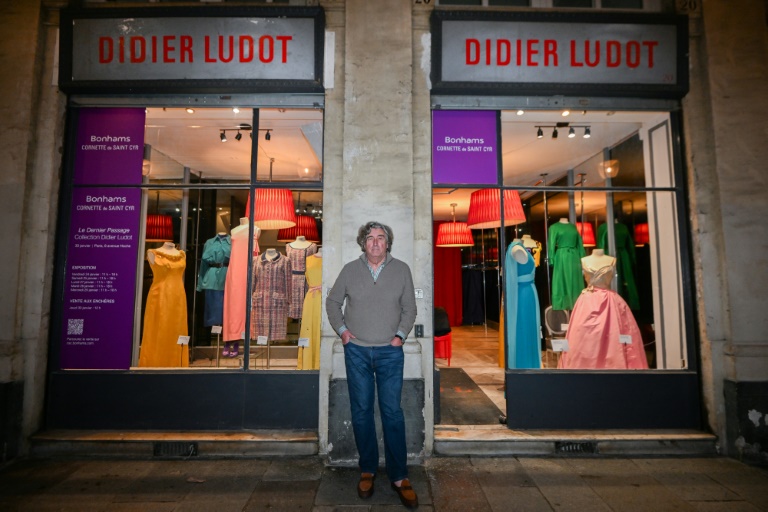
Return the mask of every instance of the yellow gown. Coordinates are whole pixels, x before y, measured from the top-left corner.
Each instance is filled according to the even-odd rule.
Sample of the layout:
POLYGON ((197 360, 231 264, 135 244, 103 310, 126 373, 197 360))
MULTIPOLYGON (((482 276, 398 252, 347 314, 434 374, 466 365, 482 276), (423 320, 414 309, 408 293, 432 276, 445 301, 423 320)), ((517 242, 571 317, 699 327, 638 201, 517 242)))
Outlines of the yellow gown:
POLYGON ((172 256, 161 251, 149 250, 154 256, 154 262, 150 264, 154 277, 148 296, 145 312, 142 341, 140 349, 139 367, 189 367, 188 345, 178 345, 178 337, 188 335, 186 298, 183 279, 187 258, 182 250, 178 256, 172 256))
POLYGON ((308 347, 298 347, 297 369, 319 369, 320 363, 320 354, 322 302, 322 292, 321 288, 322 278, 322 258, 315 255, 306 257, 306 277, 309 289, 305 296, 303 305, 300 338, 306 338, 310 341, 308 347))

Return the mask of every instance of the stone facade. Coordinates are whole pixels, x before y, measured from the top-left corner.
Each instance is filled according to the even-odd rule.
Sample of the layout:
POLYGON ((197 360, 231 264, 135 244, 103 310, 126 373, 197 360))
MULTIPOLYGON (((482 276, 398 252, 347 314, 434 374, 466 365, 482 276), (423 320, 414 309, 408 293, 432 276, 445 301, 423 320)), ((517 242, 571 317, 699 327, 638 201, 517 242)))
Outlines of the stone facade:
MULTIPOLYGON (((683 101, 683 135, 691 227, 691 251, 695 272, 700 363, 707 424, 720 438, 725 454, 765 459, 768 424, 768 324, 764 311, 768 305, 768 272, 764 271, 768 237, 761 219, 768 216, 765 164, 768 159, 764 118, 768 105, 764 92, 768 76, 768 33, 765 3, 757 0, 711 0, 704 2, 677 2, 677 8, 690 15, 690 53, 691 91, 683 101)), ((324 231, 324 276, 336 276, 344 263, 360 254, 353 235, 360 224, 376 218, 395 229, 394 255, 412 266, 416 288, 423 290, 417 322, 425 325, 425 338, 407 343, 406 375, 423 394, 423 400, 410 401, 405 416, 416 417, 424 430, 422 454, 432 454, 434 417, 431 332, 432 288, 430 130, 430 46, 429 15, 434 5, 406 0, 320 0, 326 15, 326 30, 335 34, 334 86, 326 91, 324 160, 326 201, 324 231)), ((0 177, 0 208, 3 214, 0 280, 7 291, 0 298, 0 439, 3 461, 27 452, 27 437, 44 427, 43 417, 49 328, 58 328, 50 323, 59 179, 61 166, 66 98, 55 87, 57 9, 67 2, 10 0, 0 5, 0 69, 0 147, 5 158, 0 177)), ((321 355, 319 425, 320 452, 332 455, 338 417, 330 412, 345 374, 338 338, 324 322, 321 355)), ((333 284, 327 277, 324 289, 333 284)))

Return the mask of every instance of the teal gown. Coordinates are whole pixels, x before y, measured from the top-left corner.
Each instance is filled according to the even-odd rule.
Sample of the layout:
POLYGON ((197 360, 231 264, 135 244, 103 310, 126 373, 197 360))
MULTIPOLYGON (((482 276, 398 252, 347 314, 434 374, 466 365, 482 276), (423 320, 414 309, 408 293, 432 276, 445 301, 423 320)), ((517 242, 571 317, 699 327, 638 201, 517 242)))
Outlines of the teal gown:
POLYGON ((636 262, 636 258, 634 242, 627 226, 621 223, 614 223, 614 229, 616 244, 616 255, 612 255, 608 249, 608 235, 607 224, 604 223, 598 227, 598 238, 597 247, 605 250, 605 253, 617 257, 616 265, 618 280, 618 290, 619 294, 627 303, 632 310, 640 310, 640 302, 636 284, 634 277, 634 269, 636 262))
POLYGON ((552 288, 552 309, 557 310, 572 310, 578 298, 585 286, 581 265, 581 258, 586 256, 581 236, 574 224, 558 222, 550 225, 548 239, 548 257, 553 267, 552 288))
POLYGON ((541 334, 539 302, 534 280, 536 267, 533 256, 526 251, 528 258, 525 264, 520 264, 512 257, 512 250, 514 246, 519 246, 525 249, 521 242, 513 242, 509 247, 506 254, 504 270, 505 276, 505 315, 504 320, 507 337, 506 346, 508 368, 541 368, 541 334))

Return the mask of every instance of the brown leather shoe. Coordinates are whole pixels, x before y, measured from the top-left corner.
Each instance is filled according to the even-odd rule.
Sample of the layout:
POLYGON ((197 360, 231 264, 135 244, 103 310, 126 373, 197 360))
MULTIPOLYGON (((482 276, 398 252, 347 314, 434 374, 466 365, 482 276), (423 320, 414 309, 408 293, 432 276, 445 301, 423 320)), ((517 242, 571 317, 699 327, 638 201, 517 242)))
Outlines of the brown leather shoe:
POLYGON ((401 486, 397 486, 393 483, 391 484, 392 488, 396 491, 403 505, 408 508, 414 508, 418 507, 418 501, 417 496, 411 485, 409 480, 407 478, 402 480, 401 486))
POLYGON ((374 483, 375 475, 371 473, 362 473, 357 488, 358 496, 364 499, 368 498, 372 496, 374 491, 374 483))

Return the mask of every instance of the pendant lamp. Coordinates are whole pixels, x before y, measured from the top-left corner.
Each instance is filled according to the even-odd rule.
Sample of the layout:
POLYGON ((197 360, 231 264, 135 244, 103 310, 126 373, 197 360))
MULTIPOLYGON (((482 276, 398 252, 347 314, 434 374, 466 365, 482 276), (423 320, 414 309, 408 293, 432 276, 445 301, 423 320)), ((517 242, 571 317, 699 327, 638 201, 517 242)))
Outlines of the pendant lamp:
POLYGON ((294 209, 293 197, 291 191, 287 189, 257 189, 254 207, 254 225, 263 230, 270 230, 290 228, 297 224, 296 215, 294 209))
POLYGON ((158 242, 173 241, 174 238, 172 220, 172 216, 159 213, 159 199, 160 191, 156 191, 156 214, 147 214, 145 236, 146 241, 153 242, 158 242))
POLYGON ((649 237, 649 227, 648 223, 639 223, 635 225, 634 232, 634 240, 636 246, 642 246, 650 242, 649 237))
POLYGON ((578 231, 582 238, 583 244, 586 247, 591 247, 596 245, 596 240, 593 225, 589 223, 576 222, 576 227, 578 231))
POLYGON ((436 246, 439 247, 465 247, 474 246, 474 241, 471 231, 467 225, 467 223, 455 221, 455 208, 458 203, 451 203, 453 222, 446 222, 439 225, 436 246))
MULTIPOLYGON (((470 197, 470 204, 467 223, 470 229, 501 228, 500 212, 501 214, 500 199, 501 195, 499 189, 481 189, 472 193, 470 197)), ((515 190, 504 190, 504 226, 508 226, 520 224, 526 221, 519 193, 515 190)))
POLYGON ((299 236, 304 236, 308 242, 320 242, 316 221, 314 217, 306 215, 297 215, 297 224, 293 227, 279 230, 277 238, 277 242, 292 242, 299 236))

